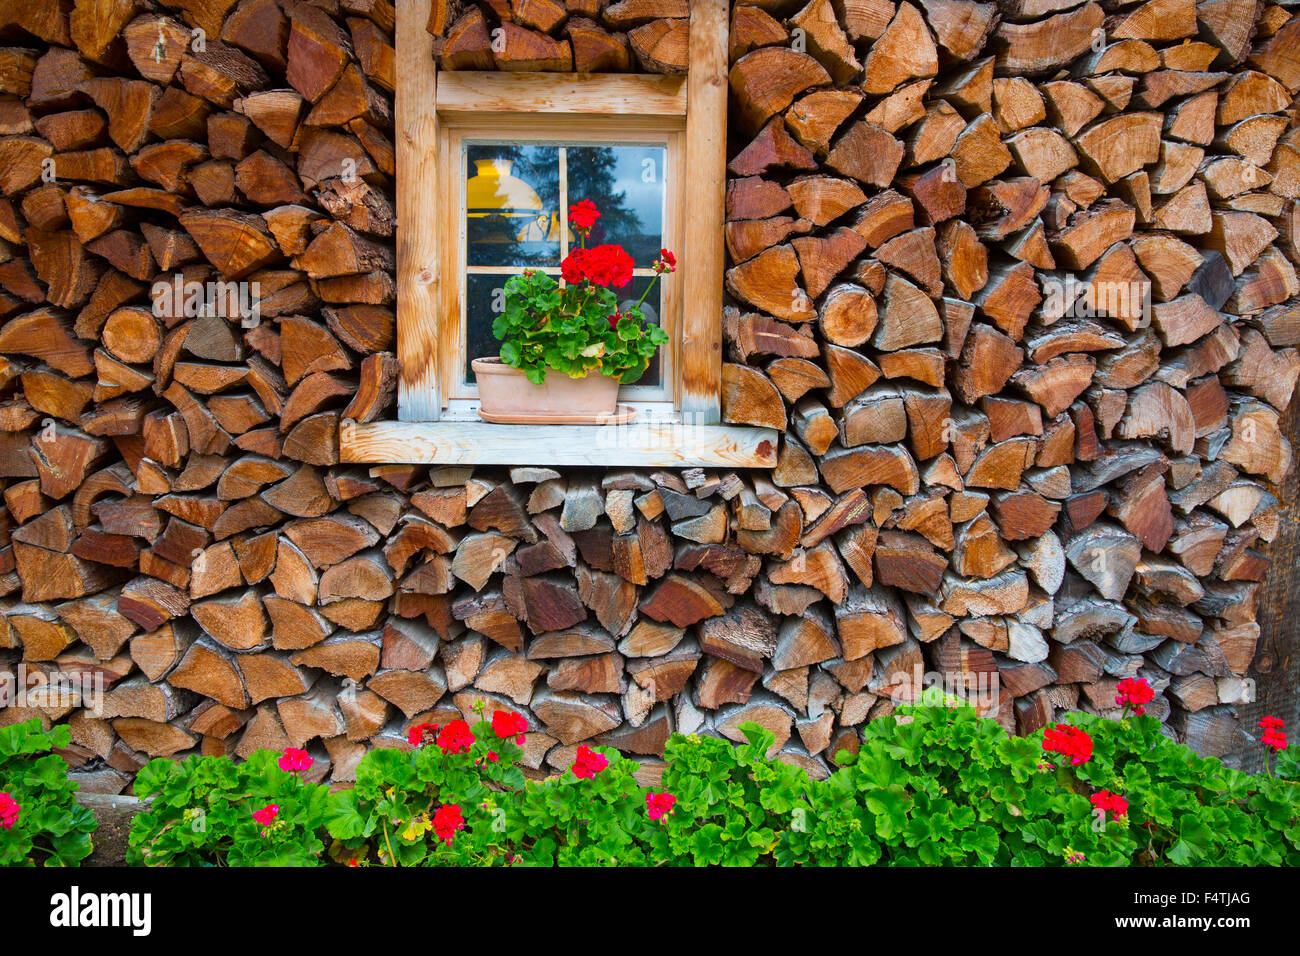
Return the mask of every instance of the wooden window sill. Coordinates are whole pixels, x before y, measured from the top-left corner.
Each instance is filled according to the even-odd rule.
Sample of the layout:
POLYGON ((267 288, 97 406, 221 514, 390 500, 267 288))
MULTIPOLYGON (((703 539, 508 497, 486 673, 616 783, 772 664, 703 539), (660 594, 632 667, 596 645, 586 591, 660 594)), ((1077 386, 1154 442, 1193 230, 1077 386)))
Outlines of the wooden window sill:
POLYGON ((468 421, 408 422, 387 421, 362 424, 345 421, 340 426, 340 456, 343 463, 527 465, 592 466, 774 468, 777 462, 777 433, 774 429, 732 425, 688 425, 652 422, 623 425, 507 425, 468 421))

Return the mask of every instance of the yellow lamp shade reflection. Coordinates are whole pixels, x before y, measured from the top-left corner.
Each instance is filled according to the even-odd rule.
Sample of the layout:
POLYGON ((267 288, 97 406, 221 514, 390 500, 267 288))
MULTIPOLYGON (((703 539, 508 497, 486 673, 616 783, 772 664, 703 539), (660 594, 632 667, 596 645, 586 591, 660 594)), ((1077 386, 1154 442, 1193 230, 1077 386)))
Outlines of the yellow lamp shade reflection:
POLYGON ((513 161, 501 158, 474 160, 476 174, 466 181, 466 214, 469 219, 489 220, 488 228, 481 231, 474 241, 489 242, 559 242, 561 225, 557 212, 544 210, 541 198, 533 187, 512 173, 513 161))

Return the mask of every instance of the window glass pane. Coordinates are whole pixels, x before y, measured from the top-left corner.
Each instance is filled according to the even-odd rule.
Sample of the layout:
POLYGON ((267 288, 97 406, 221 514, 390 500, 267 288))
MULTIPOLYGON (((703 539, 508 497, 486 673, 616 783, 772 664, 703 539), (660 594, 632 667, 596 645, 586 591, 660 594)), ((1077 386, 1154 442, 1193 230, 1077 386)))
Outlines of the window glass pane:
POLYGON ((496 143, 465 146, 467 263, 471 266, 558 266, 560 259, 560 231, 565 217, 560 211, 559 150, 556 146, 496 143))
POLYGON ((492 322, 504 310, 504 287, 511 275, 471 274, 466 277, 466 338, 465 381, 471 383, 475 381, 471 366, 472 358, 498 355, 500 345, 492 333, 492 322))
POLYGON ((602 213, 592 232, 588 243, 595 245, 610 243, 622 245, 632 257, 637 268, 649 268, 662 246, 664 203, 666 148, 659 146, 615 146, 611 147, 571 146, 567 148, 567 192, 570 205, 589 198, 602 213))
MULTIPOLYGON (((618 291, 620 310, 634 306, 654 277, 649 276, 635 276, 629 285, 618 291)), ((662 277, 640 306, 647 324, 661 325, 662 304, 661 293, 662 277)), ((642 387, 658 387, 660 383, 663 350, 671 346, 667 344, 658 349, 651 360, 647 370, 636 382, 627 384, 642 387)))
MULTIPOLYGON (((559 268, 563 255, 578 246, 579 236, 567 225, 567 206, 589 198, 602 213, 586 245, 621 244, 639 269, 648 271, 664 243, 667 147, 663 146, 595 146, 587 144, 495 142, 465 143, 465 239, 464 383, 474 384, 471 363, 474 358, 499 354, 499 344, 491 332, 492 321, 504 309, 504 286, 511 276, 530 267, 544 269, 560 281, 559 268)), ((632 306, 651 281, 651 276, 641 275, 618 293, 621 307, 632 306)), ((661 388, 663 360, 657 354, 646 373, 634 384, 641 388, 661 388)), ((662 301, 658 288, 641 307, 648 321, 661 325, 662 301)))

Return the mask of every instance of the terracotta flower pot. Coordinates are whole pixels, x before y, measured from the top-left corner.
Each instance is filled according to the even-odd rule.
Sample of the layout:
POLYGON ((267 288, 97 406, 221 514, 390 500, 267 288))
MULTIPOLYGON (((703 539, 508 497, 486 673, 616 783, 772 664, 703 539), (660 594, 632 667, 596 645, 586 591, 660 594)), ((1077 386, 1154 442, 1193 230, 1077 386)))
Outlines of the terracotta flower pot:
POLYGON ((499 357, 474 358, 472 365, 477 380, 481 416, 489 421, 566 422, 598 420, 616 413, 619 384, 617 379, 593 372, 583 378, 575 378, 553 370, 549 371, 542 384, 536 385, 529 381, 524 373, 503 363, 499 357))

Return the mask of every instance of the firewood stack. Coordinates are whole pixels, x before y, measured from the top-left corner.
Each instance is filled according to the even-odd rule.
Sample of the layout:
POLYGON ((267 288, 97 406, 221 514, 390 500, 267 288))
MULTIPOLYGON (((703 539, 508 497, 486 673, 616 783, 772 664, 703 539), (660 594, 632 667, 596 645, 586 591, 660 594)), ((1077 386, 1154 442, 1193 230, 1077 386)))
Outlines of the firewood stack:
MULTIPOLYGON (((528 716, 527 761, 539 774, 567 768, 580 741, 617 747, 654 765, 672 731, 740 737, 746 720, 772 727, 781 757, 824 775, 834 754, 933 675, 1021 733, 1076 707, 1111 714, 1118 680, 1143 675, 1159 692, 1149 710, 1200 751, 1228 751, 1259 632, 1254 616, 1293 451, 1278 427, 1300 372, 1300 126, 1300 13, 1264 0, 1002 0, 759 0, 733 5, 723 418, 785 431, 773 472, 338 465, 339 422, 394 418, 393 8, 390 0, 5 0, 0 9, 0 603, 1 669, 103 675, 103 714, 57 705, 4 708, 0 720, 70 721, 74 772, 88 788, 120 792, 149 757, 307 746, 320 776, 346 783, 368 747, 406 747, 406 728, 507 706, 528 716), (161 292, 210 280, 258 282, 261 315, 240 322, 161 292)), ((441 69, 683 72, 687 68, 688 0, 434 0, 428 25, 441 69)))

